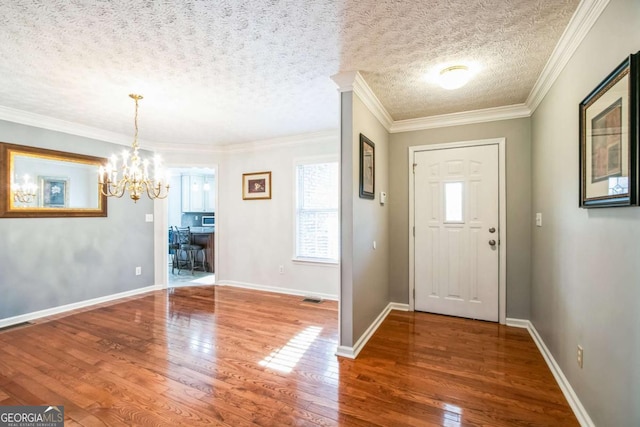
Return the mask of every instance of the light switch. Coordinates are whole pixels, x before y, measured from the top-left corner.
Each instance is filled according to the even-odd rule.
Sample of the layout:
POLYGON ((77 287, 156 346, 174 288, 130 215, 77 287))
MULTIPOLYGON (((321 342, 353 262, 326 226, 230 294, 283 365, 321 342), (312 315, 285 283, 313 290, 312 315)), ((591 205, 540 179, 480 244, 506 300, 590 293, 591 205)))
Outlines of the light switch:
POLYGON ((145 214, 145 222, 153 222, 153 214, 145 214))
POLYGON ((383 191, 381 191, 380 194, 380 204, 383 205, 386 203, 387 199, 387 193, 383 191))
POLYGON ((542 214, 540 213, 536 213, 536 225, 537 227, 541 227, 542 225, 542 214))

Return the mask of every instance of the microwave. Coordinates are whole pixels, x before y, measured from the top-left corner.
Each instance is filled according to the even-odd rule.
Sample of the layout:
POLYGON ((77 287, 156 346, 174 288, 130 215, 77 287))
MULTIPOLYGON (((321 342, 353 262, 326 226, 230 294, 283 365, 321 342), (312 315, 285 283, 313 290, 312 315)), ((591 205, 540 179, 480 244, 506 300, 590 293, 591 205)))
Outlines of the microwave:
POLYGON ((202 218, 202 226, 205 227, 215 226, 215 216, 213 215, 203 215, 202 218))

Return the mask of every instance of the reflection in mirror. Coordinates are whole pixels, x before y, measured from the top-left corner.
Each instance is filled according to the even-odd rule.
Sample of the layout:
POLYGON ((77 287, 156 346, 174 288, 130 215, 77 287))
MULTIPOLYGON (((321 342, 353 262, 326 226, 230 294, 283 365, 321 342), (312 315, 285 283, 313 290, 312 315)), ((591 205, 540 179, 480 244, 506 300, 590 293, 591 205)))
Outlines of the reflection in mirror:
POLYGON ((96 157, 10 144, 0 144, 2 175, 6 180, 0 192, 0 217, 53 217, 76 216, 107 216, 106 198, 100 194, 98 183, 98 168, 104 159, 96 157))

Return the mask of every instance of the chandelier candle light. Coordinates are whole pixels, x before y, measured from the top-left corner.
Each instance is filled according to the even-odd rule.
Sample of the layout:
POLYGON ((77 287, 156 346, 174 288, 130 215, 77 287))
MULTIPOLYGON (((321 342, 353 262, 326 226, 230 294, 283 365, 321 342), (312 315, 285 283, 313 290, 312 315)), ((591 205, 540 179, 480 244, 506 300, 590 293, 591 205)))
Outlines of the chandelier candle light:
POLYGON ((35 182, 31 182, 29 175, 25 174, 23 177, 23 182, 22 184, 15 182, 11 182, 11 190, 13 194, 14 202, 27 203, 31 203, 35 199, 38 190, 38 186, 35 182))
POLYGON ((114 154, 107 163, 99 168, 99 184, 101 193, 108 197, 114 196, 120 198, 128 191, 131 199, 136 203, 144 192, 151 199, 163 199, 167 197, 169 190, 169 173, 164 173, 161 163, 161 158, 156 155, 153 160, 153 179, 149 173, 150 163, 148 159, 141 159, 138 152, 139 148, 137 140, 138 134, 138 101, 142 99, 142 95, 131 94, 129 95, 135 102, 135 132, 132 146, 133 152, 124 150, 121 155, 121 165, 118 167, 118 157, 114 154))

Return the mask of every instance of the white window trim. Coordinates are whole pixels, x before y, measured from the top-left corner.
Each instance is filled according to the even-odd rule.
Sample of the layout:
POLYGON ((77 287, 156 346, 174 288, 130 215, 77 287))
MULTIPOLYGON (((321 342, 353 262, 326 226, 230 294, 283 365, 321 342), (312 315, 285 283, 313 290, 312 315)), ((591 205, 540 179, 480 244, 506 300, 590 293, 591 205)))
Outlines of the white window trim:
POLYGON ((311 264, 321 266, 333 267, 340 264, 340 255, 338 255, 338 259, 331 259, 303 257, 296 256, 297 232, 297 166, 309 164, 322 163, 337 162, 340 168, 340 163, 339 156, 335 155, 320 155, 318 156, 312 156, 294 159, 293 163, 292 172, 293 177, 292 182, 292 187, 293 201, 292 206, 293 210, 292 235, 292 262, 300 264, 311 264))

